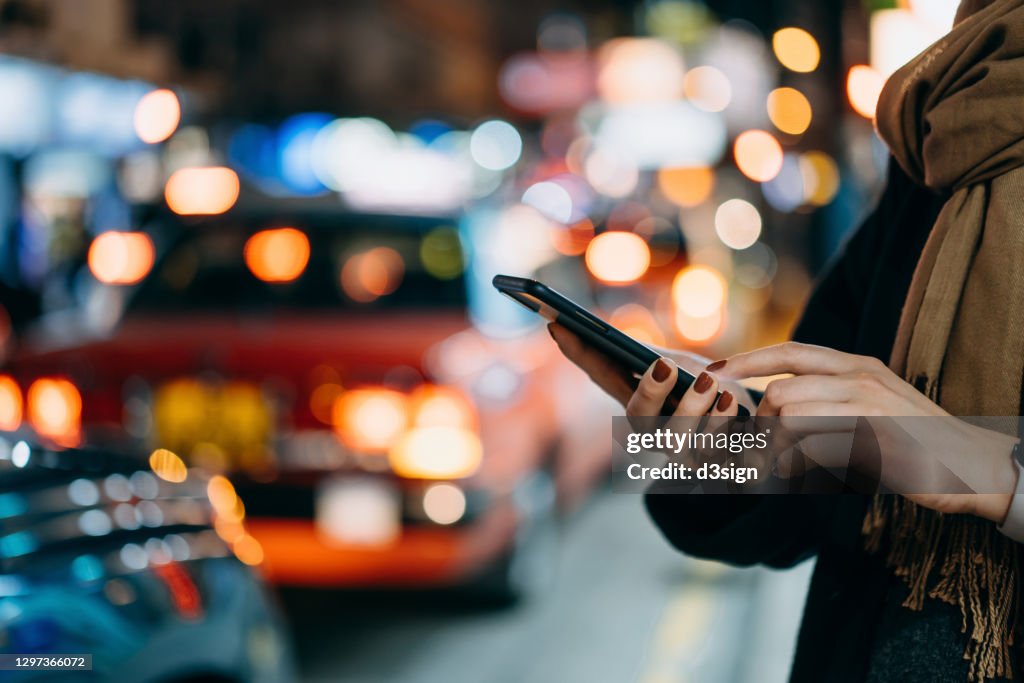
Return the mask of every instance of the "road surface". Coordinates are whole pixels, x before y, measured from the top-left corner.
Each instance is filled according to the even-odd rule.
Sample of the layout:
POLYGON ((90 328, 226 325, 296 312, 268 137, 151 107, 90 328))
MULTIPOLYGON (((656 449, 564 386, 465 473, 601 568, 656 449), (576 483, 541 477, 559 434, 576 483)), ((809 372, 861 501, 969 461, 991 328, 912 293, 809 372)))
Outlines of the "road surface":
POLYGON ((293 629, 303 681, 434 683, 518 683, 523 681, 677 683, 689 681, 733 683, 769 683, 785 681, 809 570, 806 565, 789 572, 735 569, 687 558, 671 550, 644 516, 640 496, 602 492, 567 521, 563 533, 557 575, 545 598, 506 610, 483 610, 445 595, 290 590, 283 594, 283 604, 293 629))

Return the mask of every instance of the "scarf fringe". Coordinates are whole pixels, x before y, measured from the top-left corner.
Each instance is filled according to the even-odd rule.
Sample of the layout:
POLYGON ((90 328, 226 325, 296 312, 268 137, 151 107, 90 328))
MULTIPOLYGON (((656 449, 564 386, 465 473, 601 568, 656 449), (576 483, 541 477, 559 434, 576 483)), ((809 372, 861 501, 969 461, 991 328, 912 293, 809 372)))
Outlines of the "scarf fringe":
POLYGON ((1000 534, 994 534, 990 524, 974 517, 936 513, 896 495, 874 496, 862 524, 865 550, 875 555, 886 548, 886 565, 905 582, 910 591, 902 606, 917 611, 923 609, 926 596, 959 608, 961 615, 961 632, 969 634, 969 641, 963 657, 970 662, 968 680, 979 682, 996 678, 1010 678, 1013 673, 1012 649, 1019 611, 1019 559, 1015 543, 1000 534), (928 586, 939 559, 937 580, 929 591, 928 586))

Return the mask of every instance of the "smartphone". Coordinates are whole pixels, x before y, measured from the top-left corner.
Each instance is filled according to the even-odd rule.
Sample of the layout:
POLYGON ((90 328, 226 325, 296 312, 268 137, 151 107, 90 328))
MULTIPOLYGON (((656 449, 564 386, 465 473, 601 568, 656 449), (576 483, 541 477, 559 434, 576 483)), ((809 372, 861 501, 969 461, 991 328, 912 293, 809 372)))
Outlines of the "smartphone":
MULTIPOLYGON (((585 343, 593 347, 620 364, 629 372, 635 385, 650 366, 660 357, 658 353, 617 329, 553 289, 536 280, 499 274, 493 278, 492 284, 498 291, 551 322, 556 322, 573 332, 585 343)), ((679 367, 676 383, 663 409, 663 414, 671 414, 682 396, 695 380, 693 375, 679 367)), ((739 415, 748 415, 746 408, 740 405, 739 415)))

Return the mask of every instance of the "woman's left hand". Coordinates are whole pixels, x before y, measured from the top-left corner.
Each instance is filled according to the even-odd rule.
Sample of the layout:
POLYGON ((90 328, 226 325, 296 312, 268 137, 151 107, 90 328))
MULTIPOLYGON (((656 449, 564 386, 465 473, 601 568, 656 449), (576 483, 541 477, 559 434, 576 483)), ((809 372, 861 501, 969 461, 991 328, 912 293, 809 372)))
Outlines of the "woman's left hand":
MULTIPOLYGON (((878 419, 871 421, 881 445, 881 483, 922 505, 945 512, 970 513, 1002 523, 1016 483, 1016 471, 1010 456, 1016 438, 957 420, 875 358, 851 354, 824 347, 790 342, 731 356, 714 373, 724 379, 740 379, 790 373, 794 376, 770 382, 756 413, 760 416, 779 416, 792 425, 792 418, 834 417, 935 417, 926 421, 902 420, 897 426, 894 421, 878 419), (954 481, 937 480, 934 472, 942 470, 944 477, 956 476, 956 482, 980 493, 954 493, 954 481), (927 479, 920 476, 922 457, 932 464, 927 479), (916 450, 908 454, 908 424, 916 450)), ((816 455, 801 447, 813 461, 816 455)))

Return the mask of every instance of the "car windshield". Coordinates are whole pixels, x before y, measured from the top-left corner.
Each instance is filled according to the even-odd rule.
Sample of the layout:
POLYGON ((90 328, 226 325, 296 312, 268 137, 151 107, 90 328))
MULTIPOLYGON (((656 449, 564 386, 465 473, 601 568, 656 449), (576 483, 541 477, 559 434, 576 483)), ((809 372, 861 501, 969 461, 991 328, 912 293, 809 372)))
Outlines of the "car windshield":
POLYGON ((294 309, 428 309, 465 307, 466 300, 463 250, 454 223, 422 218, 345 216, 329 218, 288 219, 219 219, 181 227, 155 268, 129 303, 129 312, 180 310, 215 311, 248 311, 294 309))

